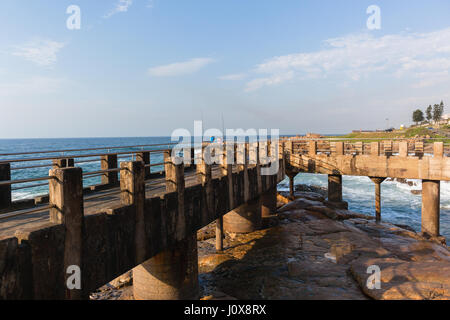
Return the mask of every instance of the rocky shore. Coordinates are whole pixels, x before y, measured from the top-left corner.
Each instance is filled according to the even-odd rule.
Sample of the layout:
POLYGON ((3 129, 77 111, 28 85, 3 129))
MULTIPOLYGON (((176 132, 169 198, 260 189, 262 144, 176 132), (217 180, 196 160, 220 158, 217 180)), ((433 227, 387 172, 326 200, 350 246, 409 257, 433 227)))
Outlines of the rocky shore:
MULTIPOLYGON (((429 239, 404 226, 399 226, 384 222, 376 223, 372 217, 338 208, 325 200, 325 191, 319 188, 300 186, 295 195, 296 200, 290 201, 285 194, 279 194, 279 207, 277 215, 264 219, 264 229, 248 234, 227 234, 224 242, 225 250, 220 253, 215 253, 214 224, 208 226, 198 232, 199 272, 202 299, 450 299, 450 252, 443 238, 429 239), (380 289, 370 289, 366 282, 372 274, 370 266, 377 266, 380 270, 380 289)), ((91 299, 132 299, 131 274, 126 274, 91 295, 91 299)))

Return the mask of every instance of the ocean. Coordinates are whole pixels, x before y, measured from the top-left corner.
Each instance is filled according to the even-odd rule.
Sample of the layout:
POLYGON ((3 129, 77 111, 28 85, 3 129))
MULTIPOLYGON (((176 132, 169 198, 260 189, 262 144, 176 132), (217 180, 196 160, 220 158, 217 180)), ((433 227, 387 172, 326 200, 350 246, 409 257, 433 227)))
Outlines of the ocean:
MULTIPOLYGON (((7 153, 69 149, 142 145, 171 143, 170 137, 129 137, 125 138, 81 138, 59 139, 0 139, 0 154, 7 153)), ((409 184, 396 181, 386 181, 381 184, 382 220, 398 224, 408 225, 420 232, 421 218, 421 196, 413 194, 410 190, 421 190, 421 180, 408 180, 409 184)), ((349 203, 349 209, 356 212, 374 215, 375 209, 375 199, 374 183, 367 177, 343 176, 343 199, 349 203)), ((450 182, 441 182, 441 234, 450 240, 450 182)), ((12 194, 13 200, 30 198, 48 193, 48 186, 37 186, 39 187, 13 190, 12 194)), ((327 187, 327 175, 309 174, 297 174, 295 184, 306 184, 327 187)), ((34 177, 43 177, 48 175, 49 167, 18 170, 12 170, 12 180, 34 177)), ((86 172, 101 170, 99 161, 76 164, 86 172)), ((6 156, 0 156, 0 161, 21 158, 33 158, 47 155, 32 154, 34 155, 6 156)), ((106 150, 95 151, 55 153, 50 155, 61 155, 102 153, 106 150)), ((84 186, 100 184, 100 177, 92 177, 84 180, 84 186)), ((12 164, 12 168, 16 167, 43 164, 50 164, 49 160, 30 163, 12 164)), ((162 154, 152 154, 151 163, 162 163, 162 154)), ((279 190, 288 190, 288 180, 287 179, 279 184, 279 190)), ((140 147, 136 148, 127 148, 119 151, 137 151, 143 149, 140 147)), ((14 184, 12 188, 17 188, 36 183, 14 184)), ((151 167, 152 172, 162 170, 162 166, 151 167)), ((124 158, 120 158, 119 162, 131 160, 131 156, 124 158)), ((145 149, 160 149, 164 146, 150 148, 145 146, 145 149)))

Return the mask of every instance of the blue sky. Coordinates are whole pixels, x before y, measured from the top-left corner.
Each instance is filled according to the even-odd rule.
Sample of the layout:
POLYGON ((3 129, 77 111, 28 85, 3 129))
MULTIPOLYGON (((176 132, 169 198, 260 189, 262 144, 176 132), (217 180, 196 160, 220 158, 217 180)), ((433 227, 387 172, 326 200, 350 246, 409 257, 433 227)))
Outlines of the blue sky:
POLYGON ((203 119, 206 127, 221 127, 222 113, 227 128, 279 128, 283 134, 312 132, 342 133, 361 128, 374 129, 386 127, 388 117, 390 125, 409 124, 413 109, 442 101, 450 103, 450 4, 449 0, 413 1, 355 1, 195 0, 69 0, 41 0, 37 1, 3 0, 0 15, 0 138, 49 137, 136 136, 169 135, 176 128, 192 129, 194 120, 203 119), (66 26, 68 5, 78 5, 81 10, 81 30, 69 30, 66 26), (365 24, 369 16, 365 11, 371 4, 381 8, 381 30, 369 30, 365 24))

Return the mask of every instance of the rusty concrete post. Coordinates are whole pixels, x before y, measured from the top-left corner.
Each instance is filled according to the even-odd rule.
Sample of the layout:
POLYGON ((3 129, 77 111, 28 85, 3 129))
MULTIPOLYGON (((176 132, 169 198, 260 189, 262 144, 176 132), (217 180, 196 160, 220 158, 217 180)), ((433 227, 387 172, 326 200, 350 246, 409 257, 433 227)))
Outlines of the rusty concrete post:
POLYGON ((440 228, 440 181, 430 180, 422 180, 422 212, 421 216, 422 222, 422 233, 428 234, 432 236, 439 236, 440 228))
MULTIPOLYGON (((197 237, 195 233, 181 240, 180 240, 172 247, 164 251, 159 253, 133 269, 133 289, 135 300, 174 300, 195 299, 199 299, 198 266, 197 237)), ((177 192, 178 206, 178 212, 183 211, 178 215, 184 217, 184 193, 185 189, 184 168, 183 161, 179 164, 175 164, 170 156, 170 151, 165 151, 164 156, 166 179, 166 188, 167 192, 177 192)))
MULTIPOLYGON (((10 207, 12 199, 11 194, 11 184, 6 184, 8 185, 4 185, 0 186, 0 209, 5 209, 10 207)), ((11 174, 10 163, 4 163, 0 164, 0 182, 5 181, 10 181, 11 179, 11 174)))
POLYGON ((375 184, 375 208, 376 218, 376 222, 380 222, 381 220, 381 183, 387 178, 383 177, 369 177, 375 184))
POLYGON ((64 225, 65 231, 64 258, 64 268, 66 292, 66 299, 79 299, 83 298, 83 288, 68 289, 66 283, 71 274, 67 272, 69 266, 78 266, 81 270, 81 278, 83 277, 82 262, 82 249, 84 212, 83 199, 82 172, 81 168, 70 167, 72 168, 59 168, 49 170, 49 176, 53 178, 49 180, 49 204, 52 206, 50 210, 50 222, 64 225))
POLYGON ((124 205, 134 205, 136 212, 135 237, 136 257, 138 263, 145 259, 146 246, 145 243, 145 222, 144 217, 145 193, 144 164, 140 161, 132 161, 128 162, 122 162, 120 165, 120 173, 121 177, 120 181, 121 195, 121 203, 124 205))
MULTIPOLYGON (((109 154, 101 156, 101 170, 105 170, 116 169, 118 168, 118 165, 117 154, 109 154)), ((101 183, 104 184, 110 185, 114 185, 118 184, 118 172, 116 171, 112 171, 108 172, 105 172, 101 177, 101 183)))
POLYGON ((342 175, 336 174, 329 174, 328 177, 328 201, 339 203, 337 202, 342 202, 342 175))
POLYGON ((151 171, 151 167, 147 165, 151 164, 150 163, 150 152, 148 151, 144 151, 146 152, 142 152, 136 153, 136 161, 140 161, 144 163, 144 175, 145 179, 149 179, 150 177, 151 171))
POLYGON ((294 198, 295 190, 294 184, 294 180, 296 175, 296 173, 290 172, 285 173, 288 175, 289 181, 289 194, 292 199, 294 198))

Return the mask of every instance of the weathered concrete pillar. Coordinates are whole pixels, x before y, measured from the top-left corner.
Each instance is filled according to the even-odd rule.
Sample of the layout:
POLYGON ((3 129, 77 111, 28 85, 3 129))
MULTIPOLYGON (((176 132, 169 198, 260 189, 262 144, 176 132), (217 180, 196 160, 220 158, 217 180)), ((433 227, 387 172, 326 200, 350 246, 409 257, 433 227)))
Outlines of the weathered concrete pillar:
MULTIPOLYGON (((81 270, 81 279, 83 276, 82 271, 82 248, 84 212, 83 199, 82 172, 81 168, 70 167, 72 168, 52 169, 49 171, 49 175, 54 178, 49 180, 49 204, 53 206, 50 210, 50 222, 64 225, 65 229, 64 266, 64 270, 68 270, 68 266, 78 266, 81 270)), ((70 289, 66 288, 66 299, 79 299, 83 298, 82 289, 70 289)), ((65 283, 72 274, 65 272, 65 283)))
MULTIPOLYGON (((114 169, 118 168, 117 154, 108 154, 106 155, 101 156, 101 170, 105 170, 114 169)), ((102 184, 107 184, 114 185, 118 184, 118 172, 116 171, 110 171, 112 172, 108 172, 104 173, 101 177, 101 180, 102 184)))
MULTIPOLYGON (((234 187, 233 174, 232 169, 233 171, 234 153, 234 144, 226 143, 224 146, 224 150, 223 163, 221 169, 222 175, 226 177, 228 186, 229 200, 229 208, 234 208, 234 187)), ((223 221, 223 216, 222 216, 216 220, 216 251, 221 252, 223 249, 223 240, 224 236, 223 221)))
MULTIPOLYGON (((0 209, 10 208, 11 204, 11 186, 9 183, 8 185, 4 185, 0 186, 0 209)), ((5 181, 9 181, 11 180, 11 176, 10 163, 2 163, 4 164, 0 164, 0 182, 5 181)))
MULTIPOLYGON (((275 214, 277 209, 277 190, 276 186, 273 186, 261 196, 261 213, 262 217, 266 217, 275 214)), ((271 175, 270 178, 272 178, 271 175)))
POLYGON ((198 267, 197 236, 194 234, 184 240, 180 241, 170 249, 160 253, 133 269, 133 286, 134 298, 137 300, 194 300, 199 298, 198 267))
POLYGON ((136 161, 140 161, 144 163, 144 173, 145 179, 149 179, 150 177, 151 172, 151 168, 152 167, 146 166, 150 164, 150 152, 146 151, 144 152, 140 152, 136 154, 136 161))
POLYGON ((295 189, 294 182, 295 176, 298 174, 291 172, 287 172, 286 175, 288 176, 289 180, 289 194, 291 198, 293 198, 295 194, 295 189))
POLYGON ((243 170, 244 178, 244 200, 246 203, 232 210, 223 217, 223 226, 225 231, 232 233, 247 233, 255 231, 259 229, 261 225, 261 201, 259 197, 255 199, 250 199, 249 194, 249 181, 247 169, 248 167, 247 161, 246 148, 238 148, 238 164, 241 160, 244 163, 238 166, 243 170))
POLYGON ((387 178, 383 177, 370 177, 370 178, 375 184, 375 205, 376 221, 379 222, 381 221, 381 183, 387 178))
MULTIPOLYGON (((138 300, 166 300, 199 299, 198 270, 198 262, 197 241, 196 232, 186 238, 179 241, 169 249, 158 254, 133 269, 133 286, 134 298, 138 300)), ((184 210, 184 192, 185 188, 184 171, 184 163, 174 164, 170 156, 169 152, 165 152, 166 191, 171 192, 178 192, 178 210, 184 210)))
POLYGON ((439 236, 440 226, 440 181, 430 180, 422 180, 422 212, 421 216, 422 220, 422 232, 428 234, 432 236, 439 236))
POLYGON ((333 202, 342 202, 342 175, 334 174, 329 174, 328 177, 328 201, 333 202))

